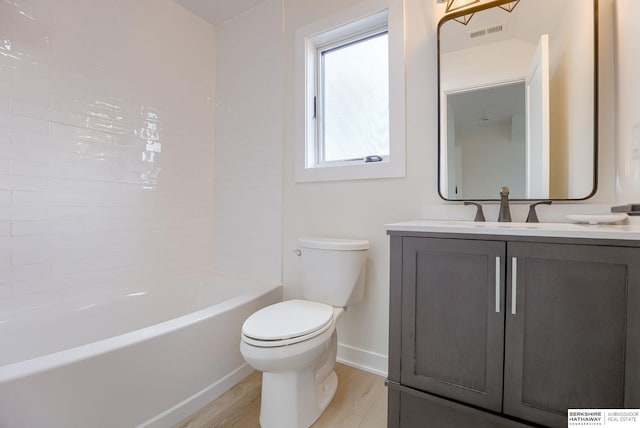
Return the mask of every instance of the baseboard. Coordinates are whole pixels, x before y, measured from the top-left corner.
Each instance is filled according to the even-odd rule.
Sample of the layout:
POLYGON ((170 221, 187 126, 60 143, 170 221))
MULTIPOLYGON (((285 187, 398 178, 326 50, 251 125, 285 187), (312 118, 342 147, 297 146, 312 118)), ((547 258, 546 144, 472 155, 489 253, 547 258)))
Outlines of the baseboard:
POLYGON ((173 426, 183 420, 192 415, 212 401, 237 384, 248 375, 252 373, 254 369, 245 363, 224 377, 167 410, 139 425, 137 428, 165 428, 169 426, 173 426))
POLYGON ((341 344, 338 344, 337 357, 337 361, 344 364, 369 372, 386 377, 388 372, 388 356, 341 344))
MULTIPOLYGON (((160 428, 174 425, 192 415, 241 381, 254 370, 249 365, 245 363, 226 376, 169 409, 139 425, 138 428, 160 428)), ((338 344, 337 361, 350 366, 385 377, 387 376, 388 358, 384 355, 360 349, 346 345, 338 344)))

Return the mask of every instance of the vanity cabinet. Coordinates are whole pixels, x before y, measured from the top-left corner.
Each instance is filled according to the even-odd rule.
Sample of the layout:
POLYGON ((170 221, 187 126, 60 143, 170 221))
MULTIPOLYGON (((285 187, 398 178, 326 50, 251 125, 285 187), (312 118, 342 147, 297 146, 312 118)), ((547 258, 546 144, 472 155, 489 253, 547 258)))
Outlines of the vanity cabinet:
POLYGON ((524 426, 528 424, 566 428, 568 408, 640 408, 640 249, 631 242, 573 239, 391 232, 391 280, 389 388, 389 427, 524 426))
POLYGON ((504 340, 504 310, 496 311, 496 296, 504 296, 504 281, 496 266, 502 271, 504 267, 505 242, 444 239, 416 238, 407 237, 403 240, 402 325, 401 379, 404 385, 499 412, 502 406, 502 385, 504 340), (495 283, 499 288, 497 295, 495 283))

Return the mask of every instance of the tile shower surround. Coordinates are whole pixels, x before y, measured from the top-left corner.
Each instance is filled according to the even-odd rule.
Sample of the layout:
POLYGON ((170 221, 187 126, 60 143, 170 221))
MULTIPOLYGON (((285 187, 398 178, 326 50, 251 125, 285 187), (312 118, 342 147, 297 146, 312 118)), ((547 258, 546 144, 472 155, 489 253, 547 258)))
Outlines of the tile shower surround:
POLYGON ((267 0, 239 16, 216 26, 217 83, 216 88, 216 123, 214 245, 214 267, 228 273, 277 282, 281 281, 282 236, 283 124, 281 107, 282 101, 282 6, 280 0, 267 0))
POLYGON ((134 286, 190 275, 204 274, 212 269, 215 40, 214 29, 169 0, 103 1, 93 0, 0 0, 0 299, 48 291, 73 292, 75 288, 134 286))

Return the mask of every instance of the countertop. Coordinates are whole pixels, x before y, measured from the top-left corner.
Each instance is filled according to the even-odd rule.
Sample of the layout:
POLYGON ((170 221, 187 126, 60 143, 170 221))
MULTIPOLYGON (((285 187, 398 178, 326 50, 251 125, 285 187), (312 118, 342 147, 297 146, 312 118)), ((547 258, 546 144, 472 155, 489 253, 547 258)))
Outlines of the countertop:
POLYGON ((390 232, 420 232, 443 233, 474 234, 516 236, 551 237, 604 239, 625 240, 640 240, 640 224, 600 224, 596 225, 569 223, 534 223, 512 222, 479 222, 455 220, 417 220, 408 222, 394 223, 385 225, 386 230, 390 232))

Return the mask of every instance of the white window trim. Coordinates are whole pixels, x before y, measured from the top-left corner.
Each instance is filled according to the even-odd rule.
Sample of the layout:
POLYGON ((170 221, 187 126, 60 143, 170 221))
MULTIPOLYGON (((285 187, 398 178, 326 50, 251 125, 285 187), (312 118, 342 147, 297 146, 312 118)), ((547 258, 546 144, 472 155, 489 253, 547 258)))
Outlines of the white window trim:
POLYGON ((296 30, 295 50, 295 139, 296 143, 295 166, 295 182, 307 182, 405 177, 405 60, 403 0, 367 0, 357 5, 296 30), (314 166, 315 149, 316 129, 313 115, 315 87, 306 83, 315 81, 316 65, 316 47, 327 43, 327 39, 334 40, 342 33, 352 34, 354 25, 346 29, 340 28, 350 23, 359 23, 366 29, 382 19, 388 20, 389 49, 389 158, 380 162, 326 165, 314 166))

